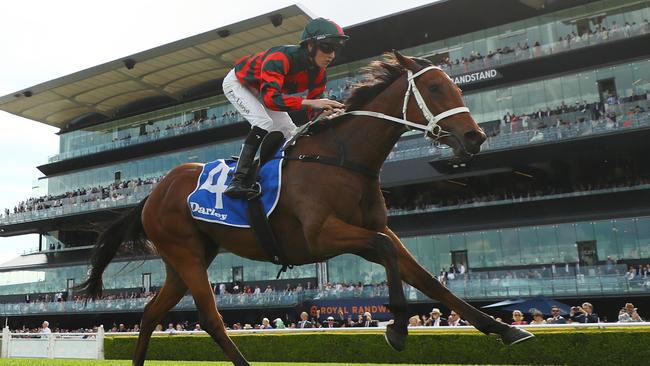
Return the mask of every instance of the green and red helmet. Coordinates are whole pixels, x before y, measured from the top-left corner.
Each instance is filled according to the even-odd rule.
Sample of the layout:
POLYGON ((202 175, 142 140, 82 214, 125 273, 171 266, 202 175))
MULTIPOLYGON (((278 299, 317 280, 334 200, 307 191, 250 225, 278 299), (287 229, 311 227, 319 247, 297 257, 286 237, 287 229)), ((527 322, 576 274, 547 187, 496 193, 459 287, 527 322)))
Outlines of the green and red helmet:
POLYGON ((338 24, 328 19, 322 18, 316 18, 307 24, 302 34, 300 41, 301 45, 308 41, 325 42, 344 44, 349 38, 338 24))

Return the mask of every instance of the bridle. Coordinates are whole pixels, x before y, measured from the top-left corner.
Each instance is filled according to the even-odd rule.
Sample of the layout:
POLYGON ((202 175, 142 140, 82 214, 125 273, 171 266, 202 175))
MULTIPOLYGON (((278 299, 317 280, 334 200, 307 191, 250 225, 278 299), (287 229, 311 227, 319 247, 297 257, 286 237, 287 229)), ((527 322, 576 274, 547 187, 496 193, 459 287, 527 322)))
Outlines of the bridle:
POLYGON ((415 79, 426 72, 432 70, 439 70, 444 72, 441 68, 432 65, 424 68, 415 73, 407 69, 407 77, 408 85, 405 93, 402 110, 403 118, 398 118, 381 113, 372 111, 366 111, 358 110, 340 113, 333 117, 347 115, 368 116, 386 120, 404 125, 409 131, 414 129, 424 131, 424 137, 433 139, 435 141, 448 136, 453 136, 450 132, 443 129, 439 124, 440 121, 455 114, 471 112, 467 107, 456 107, 435 115, 429 110, 415 82, 415 79), (426 126, 412 122, 407 119, 407 106, 412 93, 415 97, 417 104, 428 123, 426 126))
MULTIPOLYGON (((436 66, 428 66, 415 73, 407 69, 407 78, 408 84, 403 103, 402 112, 403 118, 398 118, 378 112, 357 110, 346 112, 336 112, 324 118, 332 119, 347 115, 368 116, 394 122, 405 126, 407 130, 415 129, 424 131, 424 137, 432 139, 436 143, 443 137, 457 138, 452 134, 444 129, 438 124, 442 120, 456 114, 469 112, 468 107, 456 107, 435 115, 428 108, 415 82, 417 77, 431 70, 442 70, 436 66), (415 97, 417 104, 428 122, 426 126, 407 120, 407 106, 412 93, 415 97)), ((339 149, 339 155, 334 157, 317 154, 301 154, 296 157, 283 156, 287 160, 296 160, 304 162, 309 162, 341 167, 376 180, 379 176, 379 171, 372 170, 361 164, 348 160, 346 156, 345 146, 336 136, 330 123, 325 123, 339 149)), ((296 139, 303 133, 299 132, 285 144, 285 150, 295 144, 296 139)), ((309 130, 310 125, 316 124, 322 119, 318 118, 304 126, 304 130, 309 130)), ((459 142, 460 146, 464 149, 464 145, 459 142)))

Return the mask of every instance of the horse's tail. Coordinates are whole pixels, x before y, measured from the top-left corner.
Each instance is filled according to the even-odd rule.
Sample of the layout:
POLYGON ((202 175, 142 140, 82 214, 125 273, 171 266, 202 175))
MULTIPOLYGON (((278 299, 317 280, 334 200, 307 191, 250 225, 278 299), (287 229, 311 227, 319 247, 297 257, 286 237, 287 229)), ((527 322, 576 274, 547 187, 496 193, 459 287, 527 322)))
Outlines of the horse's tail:
POLYGON ((104 271, 116 254, 122 243, 130 243, 130 249, 136 252, 145 253, 149 252, 150 248, 147 244, 147 238, 142 225, 141 216, 147 197, 143 200, 135 207, 111 223, 109 227, 99 235, 94 247, 90 262, 90 267, 87 280, 75 287, 75 290, 82 292, 93 298, 101 297, 103 284, 102 279, 102 275, 104 271))

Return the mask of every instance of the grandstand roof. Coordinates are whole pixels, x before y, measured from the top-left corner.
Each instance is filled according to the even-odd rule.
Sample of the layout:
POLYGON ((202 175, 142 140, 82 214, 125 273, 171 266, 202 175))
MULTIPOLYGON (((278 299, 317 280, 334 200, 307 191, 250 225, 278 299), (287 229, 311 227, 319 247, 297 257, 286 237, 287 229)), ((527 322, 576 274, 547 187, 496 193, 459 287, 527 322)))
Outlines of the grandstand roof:
POLYGON ((109 62, 0 97, 0 110, 63 129, 73 129, 85 125, 99 122, 144 109, 149 105, 170 104, 193 98, 197 89, 205 89, 206 84, 214 85, 214 81, 223 78, 238 57, 279 44, 296 44, 303 28, 313 17, 300 5, 293 5, 278 10, 109 62))

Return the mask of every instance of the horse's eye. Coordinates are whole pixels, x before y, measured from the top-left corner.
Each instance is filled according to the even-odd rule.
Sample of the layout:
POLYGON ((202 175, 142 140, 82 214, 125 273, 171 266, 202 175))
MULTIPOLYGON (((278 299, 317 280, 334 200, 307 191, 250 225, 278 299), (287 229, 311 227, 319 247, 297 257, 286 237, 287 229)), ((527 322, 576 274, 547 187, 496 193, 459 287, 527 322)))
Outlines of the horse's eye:
POLYGON ((435 93, 439 91, 439 86, 435 84, 430 86, 429 87, 429 91, 433 93, 435 93))

